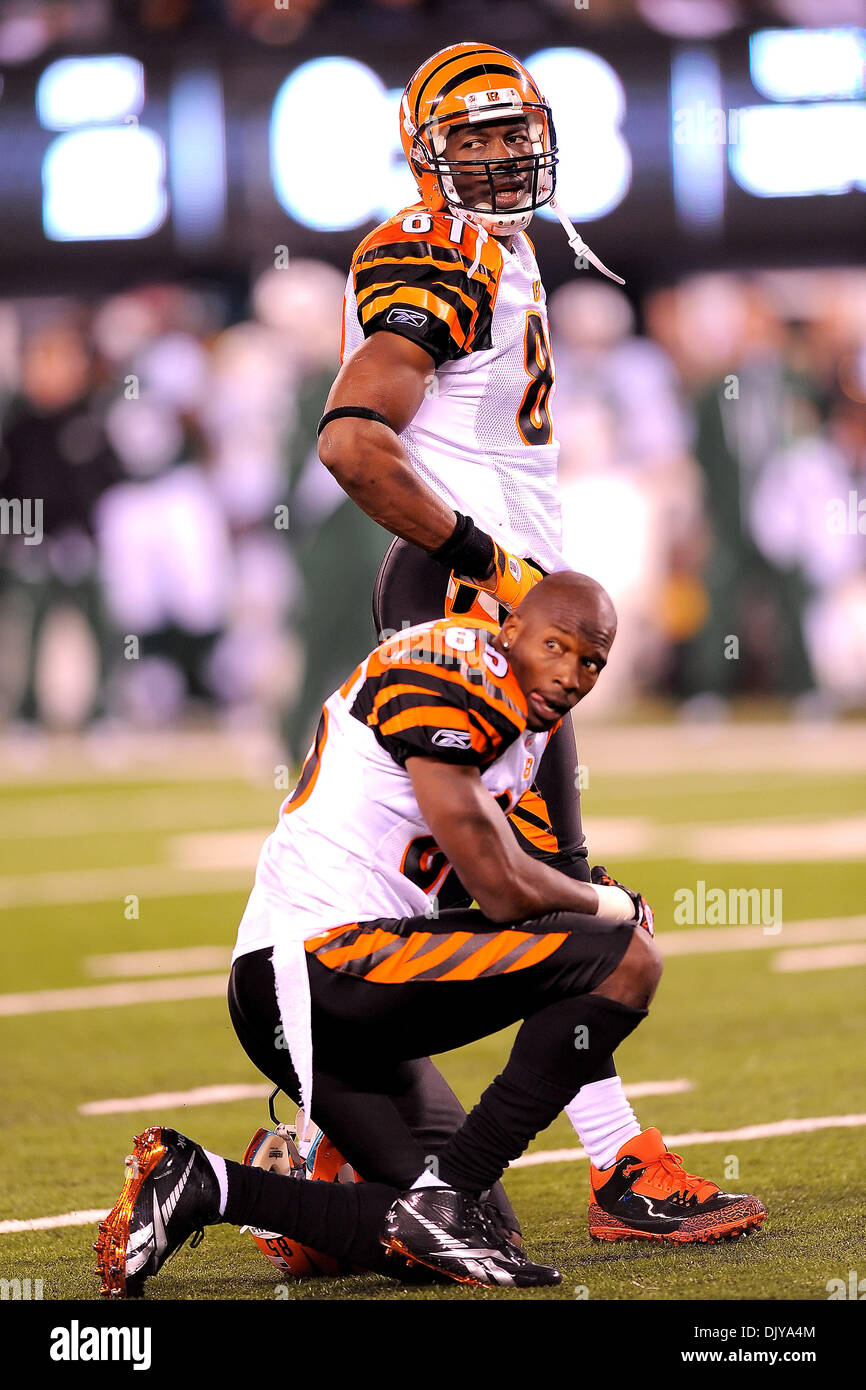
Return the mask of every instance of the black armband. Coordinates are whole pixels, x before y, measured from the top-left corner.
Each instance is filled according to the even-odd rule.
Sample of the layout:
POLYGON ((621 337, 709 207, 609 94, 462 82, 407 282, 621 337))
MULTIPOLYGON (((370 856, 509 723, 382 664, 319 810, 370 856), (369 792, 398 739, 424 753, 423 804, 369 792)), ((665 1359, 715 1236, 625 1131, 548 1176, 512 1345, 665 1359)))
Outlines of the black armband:
POLYGON ((468 516, 455 512, 457 523, 454 530, 448 540, 431 553, 431 558, 458 574, 478 579, 488 578, 492 572, 494 561, 494 542, 487 533, 479 529, 468 516))
POLYGON ((320 419, 317 429, 317 437, 319 437, 326 426, 334 419, 346 417, 354 417, 371 420, 384 424, 388 429, 393 429, 390 423, 383 415, 376 411, 362 406, 349 406, 335 408, 326 412, 320 419))

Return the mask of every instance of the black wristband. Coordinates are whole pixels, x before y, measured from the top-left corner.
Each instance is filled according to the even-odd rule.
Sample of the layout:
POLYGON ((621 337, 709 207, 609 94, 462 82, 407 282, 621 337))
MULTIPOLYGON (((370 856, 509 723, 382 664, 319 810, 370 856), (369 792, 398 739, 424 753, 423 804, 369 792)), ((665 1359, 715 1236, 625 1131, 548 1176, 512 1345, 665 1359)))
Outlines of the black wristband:
POLYGON ((494 542, 487 533, 479 529, 468 516, 455 512, 457 523, 453 532, 446 542, 431 553, 431 558, 458 574, 478 579, 488 578, 492 572, 494 561, 494 542))
POLYGON ((376 411, 362 406, 348 406, 335 408, 327 412, 321 417, 317 429, 317 438, 321 435, 324 428, 334 419, 348 417, 354 417, 372 420, 384 424, 388 429, 392 428, 389 421, 383 415, 376 411))

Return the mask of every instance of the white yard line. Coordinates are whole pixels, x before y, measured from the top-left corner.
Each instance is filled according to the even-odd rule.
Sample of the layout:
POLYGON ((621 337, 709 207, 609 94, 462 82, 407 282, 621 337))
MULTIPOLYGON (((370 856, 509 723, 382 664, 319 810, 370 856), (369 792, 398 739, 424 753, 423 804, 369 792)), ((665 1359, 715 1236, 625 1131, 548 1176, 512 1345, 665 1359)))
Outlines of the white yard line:
MULTIPOLYGON (((29 991, 0 995, 0 1018, 48 1012, 68 1011, 220 996, 225 992, 227 982, 228 952, 208 947, 188 950, 220 951, 220 960, 226 967, 223 973, 187 976, 183 978, 108 984, 41 991, 29 991)), ((866 915, 843 918, 814 919, 786 924, 778 935, 765 935, 761 926, 728 927, 705 927, 665 934, 661 931, 656 938, 666 956, 674 956, 756 950, 825 943, 829 940, 858 941, 866 940, 866 915)), ((127 953, 132 973, 140 967, 136 963, 138 956, 147 957, 146 970, 151 970, 153 959, 171 957, 171 952, 127 953)), ((120 960, 120 956, 89 959, 94 960, 120 960)), ((183 968, 169 963, 164 968, 183 968)))
MULTIPOLYGON (((172 1106, 183 1107, 235 1102, 241 1100, 266 1098, 274 1088, 269 1084, 222 1084, 195 1088, 185 1091, 163 1092, 141 1096, 111 1099, 86 1103, 78 1107, 78 1113, 87 1116, 98 1116, 134 1112, 172 1106)), ((691 1091, 693 1083, 686 1079, 673 1079, 625 1084, 625 1094, 632 1098, 677 1094, 691 1091)))
POLYGON ((264 841, 270 833, 270 829, 247 828, 174 835, 167 841, 167 848, 170 859, 176 865, 187 870, 209 871, 216 868, 245 870, 251 879, 264 841))
POLYGON ((0 1222, 0 1235, 39 1230, 46 1230, 64 1227, 74 1227, 88 1225, 99 1222, 107 1216, 110 1209, 101 1208, 74 1211, 62 1214, 26 1220, 8 1220, 0 1222))
MULTIPOLYGON (((853 1128, 866 1126, 866 1113, 791 1119, 721 1131, 697 1131, 665 1136, 665 1142, 670 1149, 714 1143, 741 1142, 758 1139, 783 1137, 834 1128, 853 1128)), ((582 1147, 573 1147, 548 1151, 544 1150, 523 1155, 511 1164, 511 1168, 539 1166, 551 1163, 585 1160, 588 1156, 582 1147)))
MULTIPOLYGON (((582 709, 575 723, 579 748, 593 775, 657 775, 664 780, 675 774, 741 773, 750 778, 767 771, 792 772, 792 748, 796 749, 796 771, 803 773, 852 775, 866 770, 866 745, 862 723, 802 722, 791 720, 690 723, 679 719, 657 724, 595 723, 591 709, 582 709)), ((25 738, 4 738, 2 784, 46 784, 53 793, 62 783, 114 783, 131 779, 176 782, 188 779, 217 780, 238 777, 271 786, 274 766, 284 760, 276 744, 260 730, 230 731, 216 727, 200 731, 157 730, 151 733, 117 729, 88 737, 40 734, 25 738)))
MULTIPOLYGON (((258 827, 166 835, 165 850, 170 862, 114 868, 90 868, 11 875, 0 878, 0 909, 116 900, 122 905, 128 895, 159 897, 231 892, 251 886, 257 859, 268 828, 258 827)), ((866 841, 866 815, 859 814, 834 818, 706 824, 667 825, 642 818, 594 816, 587 821, 596 862, 617 858, 673 857, 703 863, 779 863, 800 862, 807 844, 811 858, 829 861, 860 861, 866 841)))
POLYGON ((117 977, 124 978, 162 974, 175 974, 224 968, 228 973, 231 951, 229 946, 204 945, 185 948, 169 948, 162 950, 126 952, 86 957, 84 962, 85 972, 95 977, 117 977))
POLYGON ((783 946, 800 946, 837 941, 855 941, 866 940, 866 915, 783 922, 781 931, 774 934, 765 933, 762 926, 704 926, 686 930, 658 931, 654 939, 666 957, 743 951, 777 949, 783 946))
MULTIPOLYGON (((206 831, 210 822, 214 830, 229 829, 236 816, 237 794, 231 785, 224 796, 216 796, 211 789, 194 784, 166 784, 150 790, 125 789, 122 785, 109 792, 100 789, 98 783, 90 790, 79 792, 55 792, 0 801, 0 835, 4 841, 22 839, 56 840, 85 837, 101 833, 134 835, 138 831, 155 831, 161 834, 206 831)), ((283 793, 266 787, 261 799, 266 811, 262 826, 262 840, 269 832, 283 793)), ((256 789, 251 787, 245 816, 251 816, 256 789)))
POLYGON ((656 775, 663 780, 673 776, 705 773, 742 774, 750 778, 763 772, 853 775, 866 770, 866 744, 862 723, 802 722, 781 719, 771 722, 688 723, 681 720, 665 724, 595 725, 591 712, 583 707, 574 722, 579 754, 593 776, 620 774, 633 777, 637 768, 641 776, 656 775))
POLYGON ((651 1081, 628 1083, 624 1084, 624 1090, 627 1097, 632 1098, 678 1094, 684 1093, 693 1089, 693 1083, 687 1079, 682 1078, 666 1081, 651 1081))
POLYGON ((219 974, 132 983, 121 983, 65 989, 15 993, 0 996, 0 1018, 50 1012, 84 1010, 108 1007, 118 1007, 141 1003, 153 1003, 225 996, 227 987, 227 971, 219 974))
POLYGON ((715 862, 798 862, 807 854, 809 859, 827 861, 862 860, 866 844, 866 816, 861 813, 842 817, 799 820, 766 820, 742 823, 705 823, 698 827, 671 827, 673 834, 669 841, 668 854, 681 845, 690 858, 715 862))
MULTIPOLYGON (((866 815, 855 814, 845 817, 774 821, 770 820, 668 825, 643 817, 587 816, 586 825, 596 863, 623 858, 665 857, 711 863, 785 863, 802 861, 805 844, 812 858, 827 861, 861 860, 866 842, 866 815)), ((167 842, 172 862, 183 869, 200 871, 246 869, 251 877, 266 833, 257 828, 214 831, 174 835, 167 842)))
POLYGON ((86 1103, 78 1107, 78 1113, 87 1116, 97 1116, 127 1113, 164 1107, 185 1107, 234 1102, 242 1100, 266 1098, 274 1088, 269 1084, 225 1084, 198 1087, 185 1091, 168 1091, 141 1096, 103 1100, 86 1103))
POLYGON ((808 949, 780 951, 771 961, 771 967, 775 972, 790 973, 842 968, 851 966, 866 965, 866 944, 827 946, 808 949))
MULTIPOLYGON (((755 1125, 727 1131, 698 1131, 666 1136, 667 1146, 676 1148, 705 1144, 782 1137, 834 1128, 854 1128, 866 1125, 866 1113, 836 1116, 825 1116, 755 1125)), ((109 1209, 91 1209, 25 1220, 8 1220, 0 1222, 0 1235, 40 1230, 89 1225, 104 1219, 109 1209)), ((538 1152, 525 1155, 511 1164, 511 1168, 539 1166, 553 1163, 582 1160, 588 1157, 582 1148, 572 1148, 538 1152)))
POLYGON ((215 727, 196 731, 161 728, 152 732, 121 729, 84 735, 38 733, 24 738, 6 737, 2 740, 2 785, 47 784, 53 797, 58 785, 68 783, 93 785, 151 781, 182 782, 194 779, 212 781, 239 779, 265 786, 273 785, 274 767, 284 761, 277 742, 259 730, 229 731, 215 727))
POLYGON ((215 864, 210 870, 198 872, 172 866, 150 865, 121 868, 57 871, 0 878, 0 909, 44 905, 66 906, 75 903, 115 901, 122 913, 127 896, 166 897, 232 892, 252 888, 253 868, 242 869, 215 864))

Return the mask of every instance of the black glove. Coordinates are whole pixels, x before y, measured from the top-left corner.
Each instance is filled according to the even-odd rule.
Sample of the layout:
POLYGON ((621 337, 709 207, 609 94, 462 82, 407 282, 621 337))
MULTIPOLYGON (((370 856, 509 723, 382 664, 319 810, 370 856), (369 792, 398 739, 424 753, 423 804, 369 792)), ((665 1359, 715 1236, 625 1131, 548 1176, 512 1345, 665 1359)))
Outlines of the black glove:
POLYGON ((630 889, 610 876, 604 866, 594 865, 591 870, 591 882, 597 886, 617 887, 626 893, 635 905, 635 923, 646 929, 651 937, 654 935, 654 913, 650 905, 641 893, 630 889))

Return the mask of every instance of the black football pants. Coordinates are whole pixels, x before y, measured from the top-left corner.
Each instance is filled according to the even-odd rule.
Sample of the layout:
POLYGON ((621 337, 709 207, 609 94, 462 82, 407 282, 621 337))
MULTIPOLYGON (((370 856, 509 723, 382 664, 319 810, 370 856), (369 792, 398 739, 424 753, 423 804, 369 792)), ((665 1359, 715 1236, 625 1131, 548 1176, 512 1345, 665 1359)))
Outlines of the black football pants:
MULTIPOLYGON (((434 1158, 442 1179, 476 1193, 488 1190, 540 1129, 545 1127, 644 1015, 592 992, 617 967, 632 938, 635 927, 563 911, 510 926, 492 922, 476 909, 444 910, 434 922, 424 917, 380 920, 339 927, 306 943, 312 1011, 313 1108, 316 1121, 361 1176, 406 1189, 434 1158), (413 1108, 412 1091, 420 1067, 429 1074, 428 1055, 453 1049, 488 1036, 522 1019, 507 1065, 460 1127, 430 1152, 421 1137, 429 1121, 413 1108)), ((280 1043, 280 1019, 270 948, 243 955, 233 965, 229 987, 229 1011, 240 1042, 255 1065, 294 1099, 299 1099, 299 1086, 289 1054, 280 1043)))

